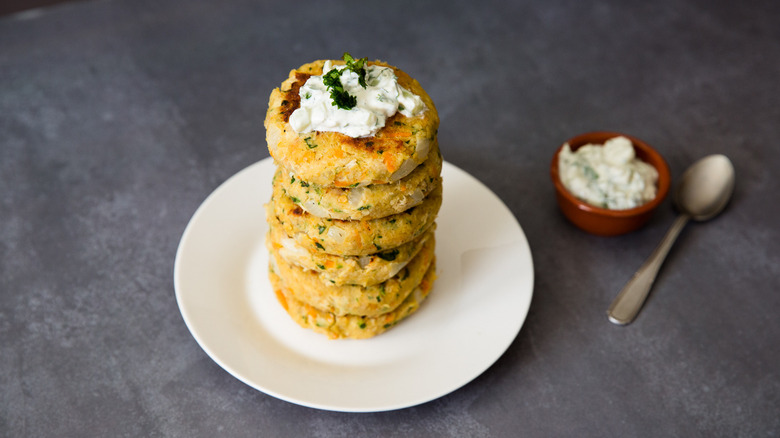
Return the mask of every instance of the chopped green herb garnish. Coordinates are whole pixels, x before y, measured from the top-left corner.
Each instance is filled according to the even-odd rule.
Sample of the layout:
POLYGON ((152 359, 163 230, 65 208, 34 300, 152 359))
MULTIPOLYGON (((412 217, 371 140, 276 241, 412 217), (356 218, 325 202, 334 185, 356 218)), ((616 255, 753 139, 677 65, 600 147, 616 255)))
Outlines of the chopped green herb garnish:
POLYGON ((316 144, 311 141, 311 137, 306 137, 304 140, 305 143, 309 149, 312 149, 317 147, 317 144, 316 144))
POLYGON ((320 269, 324 270, 326 269, 324 265, 320 264, 316 264, 316 266, 320 269))
POLYGON ((356 97, 349 94, 342 85, 340 77, 341 73, 338 69, 334 68, 324 75, 323 76, 323 83, 329 88, 333 106, 341 109, 348 110, 354 108, 357 103, 356 97))
POLYGON ((583 172, 586 177, 591 180, 599 179, 598 178, 599 176, 597 172, 590 166, 584 166, 583 168, 583 172))
POLYGON ((301 187, 309 187, 309 183, 302 180, 300 180, 300 183, 299 181, 301 187))
POLYGON ((345 62, 348 69, 354 72, 358 75, 358 81, 361 86, 365 89, 367 86, 365 79, 366 73, 365 65, 367 61, 366 57, 356 60, 348 53, 344 53, 343 58, 342 58, 345 62))
POLYGON ((367 210, 371 208, 371 206, 369 205, 365 205, 360 207, 356 210, 360 211, 363 210, 367 210))
POLYGON ((319 242, 315 242, 316 247, 320 249, 321 250, 325 250, 325 249, 319 242))
POLYGON ((365 322, 362 322, 359 324, 359 328, 364 329, 366 328, 366 324, 365 322))
POLYGON ((291 197, 291 199, 294 203, 299 204, 301 202, 299 198, 295 197, 291 197))
MULTIPOLYGON (((348 110, 354 108, 357 104, 357 100, 355 96, 351 95, 345 90, 340 78, 341 76, 341 70, 334 68, 322 75, 323 84, 330 89, 330 94, 333 106, 341 109, 348 110)), ((358 75, 358 83, 364 88, 368 87, 365 80, 366 74, 365 64, 368 58, 362 58, 355 60, 349 53, 345 53, 343 59, 346 64, 346 69, 353 71, 358 75)))
POLYGON ((318 230, 319 234, 322 234, 326 229, 326 227, 322 225, 318 225, 318 230))

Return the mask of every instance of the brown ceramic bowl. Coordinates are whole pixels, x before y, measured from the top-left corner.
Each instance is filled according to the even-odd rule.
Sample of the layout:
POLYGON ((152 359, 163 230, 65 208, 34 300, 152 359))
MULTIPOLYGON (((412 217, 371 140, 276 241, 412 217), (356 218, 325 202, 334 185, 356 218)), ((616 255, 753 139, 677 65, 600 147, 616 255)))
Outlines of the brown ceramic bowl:
POLYGON ((670 172, 667 164, 661 155, 646 143, 639 139, 625 134, 610 132, 591 132, 576 136, 567 141, 573 151, 586 144, 602 144, 607 140, 617 136, 624 136, 631 140, 637 157, 641 160, 654 166, 658 172, 657 193, 655 199, 645 204, 635 208, 624 210, 612 210, 593 206, 577 198, 566 189, 560 180, 558 170, 558 157, 563 145, 556 152, 553 157, 550 170, 556 193, 557 200, 562 213, 576 226, 590 233, 605 236, 613 236, 627 233, 641 228, 651 217, 654 211, 667 195, 670 187, 670 172))

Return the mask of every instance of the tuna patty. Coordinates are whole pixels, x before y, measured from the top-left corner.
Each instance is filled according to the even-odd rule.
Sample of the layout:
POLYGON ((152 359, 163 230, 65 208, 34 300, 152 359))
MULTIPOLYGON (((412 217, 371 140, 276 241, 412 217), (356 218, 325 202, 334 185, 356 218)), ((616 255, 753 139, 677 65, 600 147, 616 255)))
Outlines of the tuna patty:
MULTIPOLYGON (((427 158, 430 149, 435 141, 439 123, 438 115, 433 102, 418 82, 401 70, 380 61, 374 61, 367 64, 385 66, 393 69, 400 85, 421 98, 427 109, 417 116, 407 117, 399 112, 387 119, 386 124, 374 136, 354 138, 337 132, 318 131, 302 134, 295 133, 289 122, 289 117, 300 105, 299 89, 309 77, 322 74, 324 60, 319 60, 302 66, 290 72, 288 79, 272 91, 265 121, 267 143, 270 153, 278 163, 305 181, 323 186, 351 187, 395 182, 407 175, 427 158)), ((333 61, 333 65, 342 65, 344 61, 333 61)))
POLYGON ((433 224, 442 202, 442 189, 440 184, 427 196, 421 204, 398 214, 375 219, 352 221, 320 218, 306 212, 287 195, 277 178, 274 178, 272 201, 266 207, 268 222, 279 221, 287 235, 295 239, 297 243, 312 252, 318 251, 339 255, 367 255, 395 248, 420 236, 433 224))
POLYGON ((306 211, 318 217, 345 220, 374 219, 402 212, 421 203, 424 199, 441 181, 442 158, 437 145, 435 145, 427 160, 415 169, 407 176, 396 182, 387 184, 374 184, 363 187, 349 188, 325 187, 303 180, 291 172, 283 170, 280 182, 288 196, 298 200, 298 204, 306 211))
POLYGON ((287 262, 307 270, 319 272, 319 279, 325 284, 343 285, 348 284, 367 286, 383 282, 396 275, 420 250, 425 242, 432 237, 435 224, 421 236, 396 248, 364 256, 341 256, 329 254, 319 251, 309 251, 297 244, 296 240, 286 235, 278 221, 272 221, 266 240, 266 245, 269 251, 276 253, 287 262))
POLYGON ((427 297, 431 290, 436 277, 434 259, 419 285, 407 297, 401 304, 392 311, 376 317, 368 317, 356 315, 337 316, 332 313, 321 311, 294 298, 284 284, 283 280, 271 270, 269 277, 278 300, 294 321, 301 326, 326 335, 333 339, 343 338, 364 339, 372 337, 384 332, 419 309, 420 305, 427 297))
POLYGON ((422 280, 434 257, 435 242, 432 238, 427 240, 418 254, 399 272, 391 278, 381 283, 369 286, 345 285, 327 285, 319 278, 320 272, 306 270, 288 263, 276 253, 272 253, 274 270, 284 281, 286 287, 293 297, 315 308, 341 316, 349 314, 374 317, 394 310, 413 290, 422 280))

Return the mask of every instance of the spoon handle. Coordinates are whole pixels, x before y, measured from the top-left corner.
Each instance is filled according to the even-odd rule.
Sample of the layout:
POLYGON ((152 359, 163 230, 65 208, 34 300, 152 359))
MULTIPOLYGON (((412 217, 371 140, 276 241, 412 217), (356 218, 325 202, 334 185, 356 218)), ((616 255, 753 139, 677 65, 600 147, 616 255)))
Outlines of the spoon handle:
POLYGON ((656 278, 657 274, 667 255, 681 231, 690 219, 689 215, 681 214, 677 218, 660 243, 650 256, 636 272, 613 301, 607 312, 610 322, 620 325, 628 324, 633 321, 644 303, 656 278))

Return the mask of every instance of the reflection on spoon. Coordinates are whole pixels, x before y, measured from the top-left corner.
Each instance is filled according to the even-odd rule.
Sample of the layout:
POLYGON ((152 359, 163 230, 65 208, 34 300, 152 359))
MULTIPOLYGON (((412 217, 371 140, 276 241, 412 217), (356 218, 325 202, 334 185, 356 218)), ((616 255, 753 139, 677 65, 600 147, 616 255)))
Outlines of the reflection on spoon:
POLYGON ((689 220, 704 221, 712 218, 721 212, 730 199, 734 189, 735 177, 734 167, 726 156, 717 154, 704 157, 695 163, 684 172, 674 194, 674 202, 680 214, 659 245, 619 293, 607 311, 608 319, 615 324, 624 325, 632 322, 642 307, 660 268, 677 237, 689 220))

